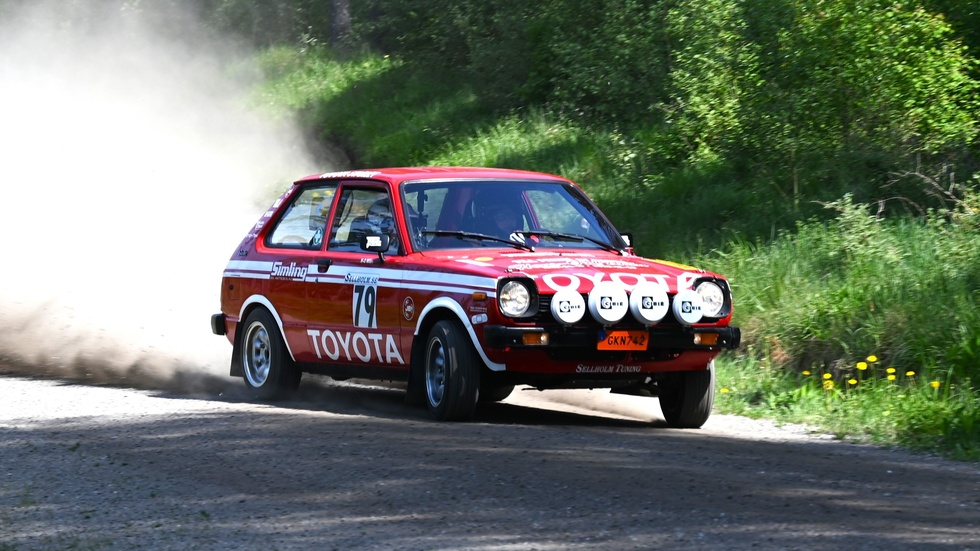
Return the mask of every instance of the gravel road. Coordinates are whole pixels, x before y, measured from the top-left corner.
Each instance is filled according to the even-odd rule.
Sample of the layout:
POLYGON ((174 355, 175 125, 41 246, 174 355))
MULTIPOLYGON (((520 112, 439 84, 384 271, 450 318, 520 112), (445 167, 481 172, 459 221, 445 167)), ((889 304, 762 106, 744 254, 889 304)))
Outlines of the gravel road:
POLYGON ((0 551, 63 549, 105 550, 116 549, 469 549, 486 550, 565 549, 980 549, 980 470, 977 466, 836 441, 828 437, 748 419, 717 415, 701 430, 669 430, 660 421, 656 401, 587 391, 517 393, 505 402, 481 407, 474 423, 433 423, 423 410, 404 405, 401 391, 378 386, 334 383, 324 377, 305 380, 296 399, 276 404, 248 403, 235 380, 198 394, 92 385, 7 374, 0 376, 0 551))

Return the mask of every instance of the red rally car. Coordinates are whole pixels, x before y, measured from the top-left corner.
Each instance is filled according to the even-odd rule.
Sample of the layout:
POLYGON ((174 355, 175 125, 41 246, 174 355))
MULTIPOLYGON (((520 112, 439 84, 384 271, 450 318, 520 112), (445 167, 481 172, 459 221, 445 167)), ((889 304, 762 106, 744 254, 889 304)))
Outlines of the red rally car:
POLYGON ((232 343, 231 376, 241 376, 257 399, 273 399, 295 390, 304 371, 333 377, 407 381, 408 401, 423 402, 438 420, 461 420, 472 415, 478 402, 504 400, 517 384, 540 388, 610 388, 614 392, 658 397, 669 426, 700 427, 710 416, 714 394, 714 358, 723 350, 739 346, 740 329, 730 326, 733 300, 725 278, 700 269, 636 256, 627 235, 621 235, 579 187, 565 179, 541 173, 499 169, 438 167, 347 171, 311 176, 293 183, 260 219, 237 248, 222 275, 221 313, 212 316, 212 330, 232 343))

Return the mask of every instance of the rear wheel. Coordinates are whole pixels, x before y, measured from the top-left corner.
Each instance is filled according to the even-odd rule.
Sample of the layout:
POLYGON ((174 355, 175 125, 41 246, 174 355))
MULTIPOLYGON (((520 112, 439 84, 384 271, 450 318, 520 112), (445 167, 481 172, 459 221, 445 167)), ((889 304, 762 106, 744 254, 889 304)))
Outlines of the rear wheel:
POLYGON ((281 398, 297 388, 302 374, 293 363, 288 353, 281 333, 275 320, 269 312, 263 309, 257 309, 248 315, 243 325, 244 331, 240 349, 244 381, 252 396, 261 400, 281 398))
POLYGON ((471 417, 474 412, 478 399, 480 384, 480 364, 470 341, 457 323, 444 320, 436 323, 430 331, 426 341, 424 366, 426 402, 430 412, 437 420, 462 420, 471 417))
POLYGON ((706 422, 710 415, 713 406, 714 392, 715 367, 713 361, 708 364, 707 370, 669 373, 659 382, 659 400, 663 414, 669 426, 676 428, 699 428, 706 422))

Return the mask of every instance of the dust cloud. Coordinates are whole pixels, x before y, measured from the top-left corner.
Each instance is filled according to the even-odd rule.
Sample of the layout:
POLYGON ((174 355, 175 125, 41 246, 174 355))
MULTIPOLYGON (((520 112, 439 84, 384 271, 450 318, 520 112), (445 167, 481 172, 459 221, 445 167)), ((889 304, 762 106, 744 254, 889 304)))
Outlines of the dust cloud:
MULTIPOLYGON (((301 133, 287 122, 275 121, 248 107, 245 98, 255 72, 248 67, 248 55, 231 42, 210 36, 187 12, 148 15, 135 9, 121 13, 116 2, 22 2, 30 8, 14 12, 0 10, 0 361, 0 371, 151 388, 210 391, 241 383, 226 376, 232 348, 224 338, 211 334, 208 318, 219 309, 220 274, 236 245, 284 185, 302 175, 346 168, 308 151, 301 133)), ((654 400, 634 403, 604 391, 518 392, 507 402, 577 408, 648 420, 654 400)))
POLYGON ((215 40, 189 17, 168 20, 168 28, 137 10, 105 9, 106 2, 73 2, 67 12, 61 2, 35 4, 0 19, 0 206, 0 370, 145 386, 226 379, 231 347, 225 339, 211 334, 208 317, 218 311, 221 271, 239 241, 284 185, 299 176, 339 168, 312 161, 300 133, 288 122, 276 121, 247 106, 246 95, 255 73, 230 41, 215 40))

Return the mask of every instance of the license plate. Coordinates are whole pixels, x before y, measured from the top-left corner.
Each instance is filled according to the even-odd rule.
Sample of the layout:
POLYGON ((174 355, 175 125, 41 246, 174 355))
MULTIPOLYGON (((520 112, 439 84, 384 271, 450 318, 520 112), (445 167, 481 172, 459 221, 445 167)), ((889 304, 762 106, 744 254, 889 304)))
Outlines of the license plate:
POLYGON ((598 350, 616 350, 623 351, 646 350, 648 346, 649 336, 646 331, 610 331, 600 335, 597 347, 598 350))

